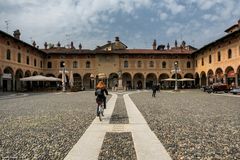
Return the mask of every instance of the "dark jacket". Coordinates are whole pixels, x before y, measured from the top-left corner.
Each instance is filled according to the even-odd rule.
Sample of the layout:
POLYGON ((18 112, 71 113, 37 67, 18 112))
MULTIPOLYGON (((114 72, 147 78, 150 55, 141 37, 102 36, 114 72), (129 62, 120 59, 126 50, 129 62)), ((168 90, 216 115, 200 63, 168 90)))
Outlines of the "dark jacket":
POLYGON ((96 89, 96 91, 95 91, 95 96, 97 96, 97 100, 99 97, 100 99, 105 99, 106 98, 105 94, 108 95, 108 92, 107 89, 101 89, 101 95, 98 95, 97 92, 96 93, 97 89, 96 89), (106 93, 104 94, 104 93, 106 93))

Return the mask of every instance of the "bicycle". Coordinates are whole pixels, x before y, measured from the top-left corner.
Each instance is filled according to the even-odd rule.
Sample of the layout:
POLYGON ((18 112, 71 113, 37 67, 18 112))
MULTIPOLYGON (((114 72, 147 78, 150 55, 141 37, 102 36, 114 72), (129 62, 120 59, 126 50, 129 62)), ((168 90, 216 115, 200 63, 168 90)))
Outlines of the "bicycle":
POLYGON ((102 117, 105 115, 103 114, 104 112, 103 100, 101 99, 97 99, 97 116, 98 116, 100 121, 102 121, 102 117))

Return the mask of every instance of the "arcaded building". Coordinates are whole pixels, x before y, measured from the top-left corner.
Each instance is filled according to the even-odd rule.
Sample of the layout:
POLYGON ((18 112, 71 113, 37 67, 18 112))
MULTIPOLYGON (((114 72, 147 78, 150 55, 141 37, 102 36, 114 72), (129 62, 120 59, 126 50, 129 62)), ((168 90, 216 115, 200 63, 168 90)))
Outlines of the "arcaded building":
POLYGON ((74 87, 79 88, 84 87, 87 89, 94 88, 99 72, 106 75, 105 82, 109 88, 120 85, 118 79, 122 78, 121 85, 125 88, 140 89, 150 88, 153 83, 160 83, 163 88, 170 88, 175 83, 170 79, 175 77, 175 65, 176 61, 178 68, 177 79, 194 79, 194 81, 179 82, 179 85, 189 86, 190 87, 206 85, 216 82, 222 82, 230 84, 233 82, 237 87, 240 83, 240 22, 226 30, 227 35, 197 50, 193 47, 186 44, 183 40, 179 45, 176 40, 174 46, 158 44, 154 39, 151 49, 128 49, 127 45, 120 41, 120 37, 115 37, 114 42, 108 41, 105 45, 99 46, 94 50, 87 49, 83 49, 81 44, 75 46, 73 43, 68 47, 61 46, 60 42, 54 46, 47 43, 44 44, 45 48, 41 50, 34 42, 30 45, 20 40, 20 33, 18 30, 14 32, 14 37, 0 30, 0 91, 19 91, 28 86, 38 86, 40 82, 27 83, 19 81, 21 78, 39 74, 61 78, 62 74, 63 68, 67 71, 67 83, 73 77, 74 87))

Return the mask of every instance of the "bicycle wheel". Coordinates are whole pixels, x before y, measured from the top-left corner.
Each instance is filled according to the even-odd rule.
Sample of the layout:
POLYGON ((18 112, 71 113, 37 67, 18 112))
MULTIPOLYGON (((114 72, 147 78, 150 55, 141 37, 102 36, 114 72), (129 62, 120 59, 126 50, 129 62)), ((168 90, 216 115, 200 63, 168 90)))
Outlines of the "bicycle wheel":
POLYGON ((100 104, 98 107, 98 112, 99 120, 102 121, 102 114, 101 111, 102 113, 101 109, 102 111, 101 106, 100 104))

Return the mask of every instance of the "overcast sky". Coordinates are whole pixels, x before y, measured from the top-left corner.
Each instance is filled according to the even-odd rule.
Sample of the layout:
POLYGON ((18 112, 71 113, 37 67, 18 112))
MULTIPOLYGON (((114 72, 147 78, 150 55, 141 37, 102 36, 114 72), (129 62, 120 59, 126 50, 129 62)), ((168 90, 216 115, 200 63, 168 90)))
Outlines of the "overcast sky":
POLYGON ((30 44, 34 39, 41 49, 45 41, 49 43, 57 44, 58 40, 62 45, 66 45, 73 41, 76 48, 81 43, 84 49, 94 49, 98 46, 104 45, 109 40, 114 41, 115 37, 119 36, 121 41, 130 48, 152 48, 152 43, 155 38, 158 45, 170 43, 172 47, 176 39, 180 44, 183 39, 189 44, 198 48, 225 35, 224 30, 236 23, 240 18, 240 0, 0 0, 0 29, 12 35, 14 30, 19 29, 21 33, 21 39, 30 44))

